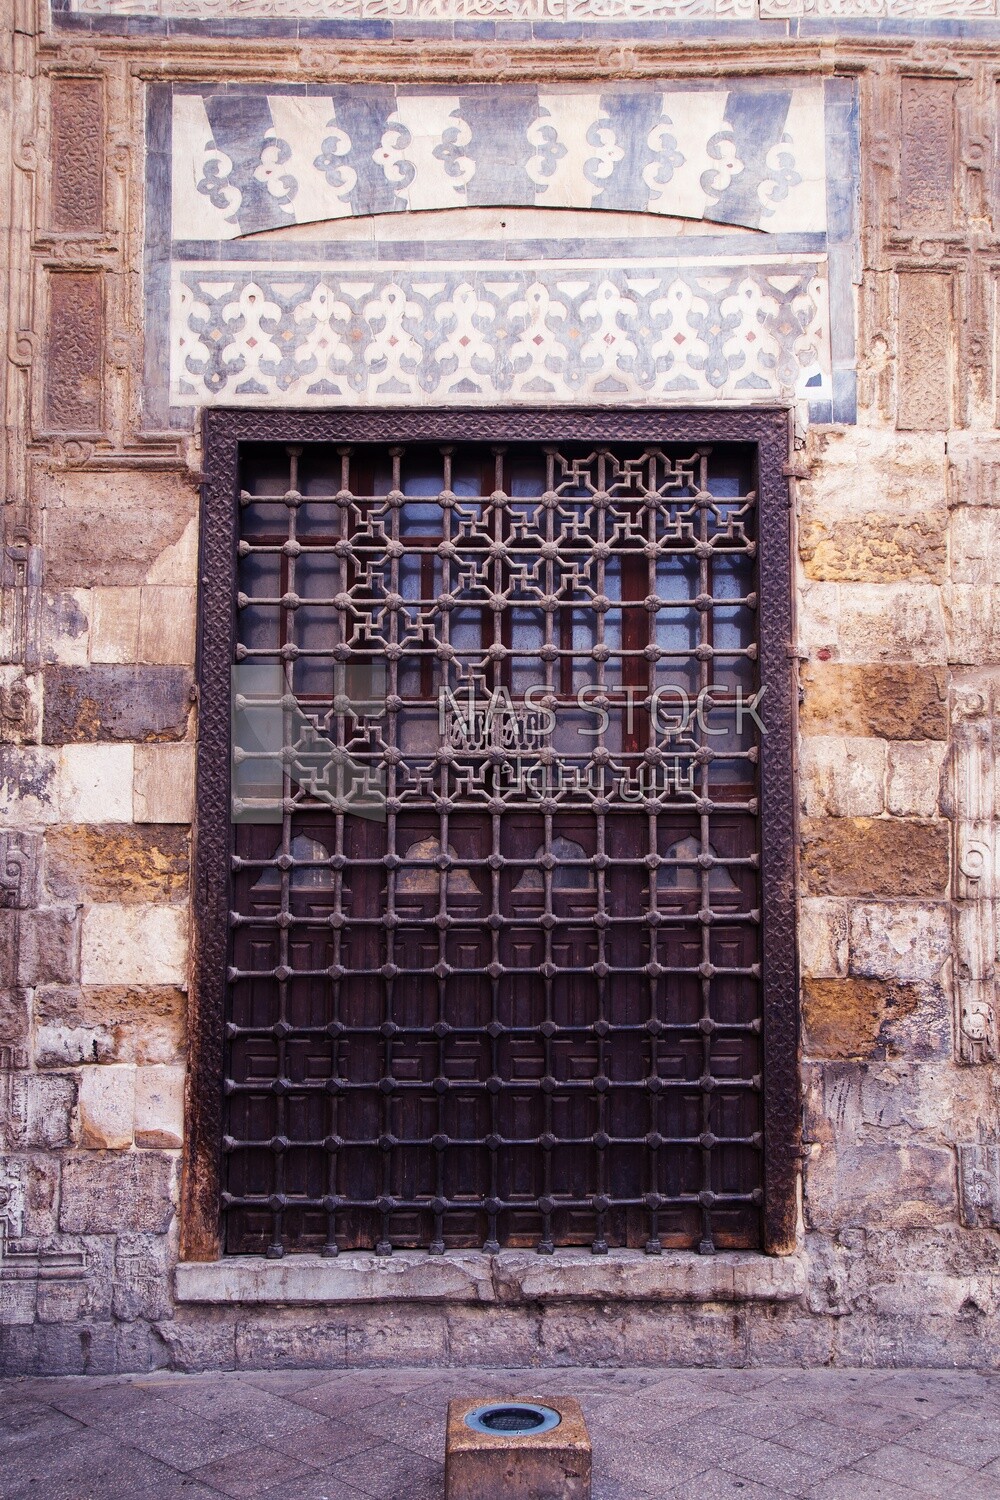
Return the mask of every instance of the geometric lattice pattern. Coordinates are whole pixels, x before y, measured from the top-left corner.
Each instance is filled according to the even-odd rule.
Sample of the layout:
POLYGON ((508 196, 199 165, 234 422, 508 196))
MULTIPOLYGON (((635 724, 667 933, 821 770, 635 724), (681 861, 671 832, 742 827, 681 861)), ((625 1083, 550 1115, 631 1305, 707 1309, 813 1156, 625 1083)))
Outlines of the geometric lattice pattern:
MULTIPOLYGON (((237 683, 272 680, 272 739, 237 732, 226 1079, 225 1243, 231 1252, 516 1246, 667 1247, 755 1247, 761 1243, 762 1161, 756 509, 751 449, 734 445, 680 451, 637 443, 610 445, 259 446, 244 451, 240 509, 237 683)), ((236 693, 239 715, 254 693, 236 693)))

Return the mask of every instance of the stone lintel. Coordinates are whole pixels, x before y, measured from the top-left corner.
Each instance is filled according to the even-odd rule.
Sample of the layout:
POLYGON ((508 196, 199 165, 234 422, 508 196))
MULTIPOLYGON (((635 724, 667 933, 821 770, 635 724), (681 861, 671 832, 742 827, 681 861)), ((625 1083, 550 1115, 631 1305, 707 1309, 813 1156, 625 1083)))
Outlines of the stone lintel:
POLYGON ((610 1300, 684 1303, 795 1300, 805 1291, 806 1269, 802 1256, 774 1257, 744 1252, 701 1257, 683 1251, 650 1257, 639 1251, 620 1251, 598 1257, 585 1251, 565 1250, 546 1257, 529 1251, 507 1251, 493 1255, 456 1251, 438 1257, 419 1252, 397 1252, 390 1257, 355 1252, 328 1259, 315 1255, 295 1255, 272 1261, 250 1256, 228 1257, 216 1262, 186 1262, 175 1267, 176 1299, 182 1303, 259 1303, 306 1304, 352 1302, 413 1301, 516 1304, 520 1302, 610 1300))

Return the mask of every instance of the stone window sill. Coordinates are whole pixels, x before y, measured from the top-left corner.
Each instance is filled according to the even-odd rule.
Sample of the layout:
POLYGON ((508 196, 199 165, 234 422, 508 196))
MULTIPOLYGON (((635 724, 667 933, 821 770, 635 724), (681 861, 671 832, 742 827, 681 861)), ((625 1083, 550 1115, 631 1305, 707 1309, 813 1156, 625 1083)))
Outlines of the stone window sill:
POLYGON ((456 1251, 438 1257, 419 1252, 397 1252, 388 1258, 354 1251, 329 1260, 315 1255, 291 1255, 279 1261, 241 1255, 212 1262, 186 1262, 176 1266, 175 1283, 177 1302, 208 1304, 258 1303, 303 1305, 324 1303, 406 1301, 494 1304, 583 1300, 682 1303, 762 1301, 779 1302, 797 1299, 805 1290, 805 1262, 801 1256, 771 1257, 744 1251, 702 1257, 681 1251, 650 1257, 639 1251, 620 1251, 597 1257, 585 1251, 565 1250, 544 1257, 528 1251, 502 1251, 494 1255, 456 1251))

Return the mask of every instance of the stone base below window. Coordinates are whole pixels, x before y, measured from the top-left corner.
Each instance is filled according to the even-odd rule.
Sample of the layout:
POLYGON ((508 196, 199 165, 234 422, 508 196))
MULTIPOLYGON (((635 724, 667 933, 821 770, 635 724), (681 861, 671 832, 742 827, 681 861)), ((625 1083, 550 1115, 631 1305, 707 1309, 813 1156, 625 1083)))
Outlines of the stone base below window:
POLYGON ((530 1251, 503 1251, 493 1256, 471 1251, 432 1256, 424 1252, 397 1252, 387 1258, 364 1252, 342 1254, 332 1260, 313 1255, 292 1255, 278 1261, 252 1257, 229 1257, 216 1262, 179 1263, 174 1274, 177 1302, 202 1304, 267 1303, 300 1305, 322 1303, 404 1301, 509 1304, 581 1300, 700 1303, 758 1301, 782 1302, 796 1299, 805 1291, 806 1267, 802 1256, 772 1257, 743 1252, 701 1257, 681 1252, 653 1257, 637 1251, 620 1251, 597 1257, 586 1251, 563 1250, 546 1257, 530 1251))

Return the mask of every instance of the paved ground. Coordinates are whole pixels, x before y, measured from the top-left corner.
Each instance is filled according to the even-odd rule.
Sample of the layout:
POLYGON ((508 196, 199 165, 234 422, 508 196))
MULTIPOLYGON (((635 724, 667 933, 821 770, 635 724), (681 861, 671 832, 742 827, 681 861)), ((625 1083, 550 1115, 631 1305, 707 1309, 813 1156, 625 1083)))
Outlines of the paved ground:
POLYGON ((322 1371, 103 1379, 25 1379, 0 1382, 0 1497, 4 1500, 212 1500, 220 1495, 278 1500, 441 1500, 445 1406, 450 1395, 576 1394, 586 1411, 594 1447, 594 1500, 714 1500, 731 1496, 743 1500, 952 1500, 1000 1500, 1000 1376, 955 1371, 603 1370, 573 1368, 544 1371, 408 1370, 322 1371))

